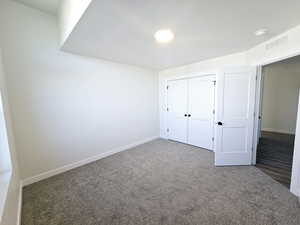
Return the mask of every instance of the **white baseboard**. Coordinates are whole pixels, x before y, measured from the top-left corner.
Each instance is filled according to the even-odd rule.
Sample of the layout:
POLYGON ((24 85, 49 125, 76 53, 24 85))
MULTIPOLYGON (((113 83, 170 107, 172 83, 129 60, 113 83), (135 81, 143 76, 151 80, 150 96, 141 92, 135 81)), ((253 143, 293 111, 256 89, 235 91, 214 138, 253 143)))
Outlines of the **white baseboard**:
POLYGON ((21 225, 21 221, 22 209, 22 195, 23 185, 21 180, 19 187, 19 196, 17 214, 18 212, 17 219, 17 225, 21 225))
POLYGON ((291 190, 291 194, 292 193, 299 198, 300 201, 300 190, 295 188, 291 187, 290 192, 291 190))
POLYGON ((137 146, 159 138, 159 136, 152 136, 154 137, 147 138, 140 141, 135 142, 128 145, 119 147, 103 153, 99 155, 91 157, 59 168, 48 171, 32 177, 27 178, 22 181, 23 186, 26 186, 37 182, 48 178, 59 174, 70 170, 90 163, 109 156, 114 154, 137 146))
POLYGON ((168 140, 168 137, 166 136, 160 136, 159 138, 166 140, 168 140))
POLYGON ((272 132, 276 133, 289 134, 293 134, 294 136, 295 133, 289 131, 276 129, 272 128, 262 128, 261 131, 272 132))

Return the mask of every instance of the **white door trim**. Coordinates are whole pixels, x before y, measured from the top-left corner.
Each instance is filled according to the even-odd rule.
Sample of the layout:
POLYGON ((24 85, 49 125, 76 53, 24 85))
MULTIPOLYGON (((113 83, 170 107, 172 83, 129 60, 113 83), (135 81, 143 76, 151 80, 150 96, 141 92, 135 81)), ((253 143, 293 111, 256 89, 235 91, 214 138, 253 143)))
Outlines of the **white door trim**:
POLYGON ((165 79, 166 83, 169 81, 174 80, 182 79, 186 79, 206 76, 216 76, 218 72, 219 71, 204 71, 206 72, 190 73, 186 73, 183 75, 178 75, 174 74, 174 75, 170 77, 165 79))
MULTIPOLYGON (((292 170, 291 185, 290 190, 291 192, 299 197, 300 197, 300 144, 299 140, 297 140, 296 136, 299 135, 300 131, 300 97, 298 100, 297 125, 296 126, 296 131, 294 149, 294 154, 293 159, 292 170)), ((300 90, 299 93, 300 95, 300 90)))
POLYGON ((258 66, 257 68, 256 81, 256 91, 255 96, 256 94, 255 101, 255 106, 254 129, 253 145, 252 164, 255 165, 256 165, 257 150, 257 146, 259 139, 260 132, 259 127, 259 119, 261 111, 262 95, 262 87, 263 89, 262 81, 262 66, 258 66))

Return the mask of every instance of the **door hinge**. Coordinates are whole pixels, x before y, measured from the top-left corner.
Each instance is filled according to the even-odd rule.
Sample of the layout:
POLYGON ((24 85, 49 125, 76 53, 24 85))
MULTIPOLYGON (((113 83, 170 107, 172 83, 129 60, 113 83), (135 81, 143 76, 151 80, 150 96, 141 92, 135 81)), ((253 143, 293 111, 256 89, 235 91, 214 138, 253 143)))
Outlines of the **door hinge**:
POLYGON ((169 111, 169 108, 168 108, 165 110, 169 111))
POLYGON ((213 136, 212 139, 213 143, 215 139, 213 136))
POLYGON ((255 79, 258 80, 258 76, 256 75, 255 79))
POLYGON ((216 85, 216 81, 213 81, 214 85, 216 85))
POLYGON ((169 89, 169 85, 167 85, 166 87, 167 91, 169 89))
POLYGON ((167 132, 169 132, 169 128, 167 128, 167 132))
POLYGON ((215 114, 215 108, 213 111, 213 114, 215 114))

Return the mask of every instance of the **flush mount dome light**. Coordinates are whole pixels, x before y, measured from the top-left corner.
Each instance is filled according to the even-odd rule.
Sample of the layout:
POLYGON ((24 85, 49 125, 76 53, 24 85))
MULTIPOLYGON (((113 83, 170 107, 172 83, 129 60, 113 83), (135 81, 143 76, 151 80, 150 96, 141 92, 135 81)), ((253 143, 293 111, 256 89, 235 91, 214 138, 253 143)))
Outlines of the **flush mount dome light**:
POLYGON ((262 36, 266 34, 267 34, 268 30, 265 28, 264 28, 257 30, 254 34, 257 36, 262 36))
POLYGON ((173 32, 169 29, 161 29, 163 30, 158 30, 155 34, 154 36, 157 42, 162 43, 167 43, 171 42, 174 38, 174 36, 173 32))

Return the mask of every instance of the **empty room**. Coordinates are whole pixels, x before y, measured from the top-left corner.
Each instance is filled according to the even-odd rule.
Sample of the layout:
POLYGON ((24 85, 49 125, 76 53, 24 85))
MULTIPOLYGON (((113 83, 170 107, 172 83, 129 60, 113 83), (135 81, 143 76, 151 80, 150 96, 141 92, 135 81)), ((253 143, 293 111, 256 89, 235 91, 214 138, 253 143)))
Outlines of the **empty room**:
POLYGON ((188 0, 184 1, 74 0, 0 0, 0 225, 250 225, 300 225, 300 102, 300 2, 295 0, 279 1, 264 0, 242 1, 233 0, 223 1, 188 0))

